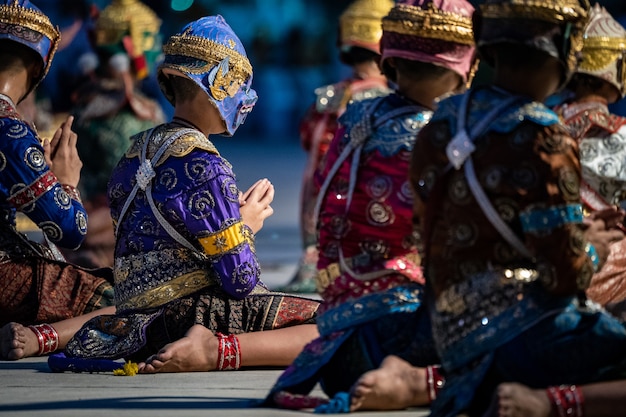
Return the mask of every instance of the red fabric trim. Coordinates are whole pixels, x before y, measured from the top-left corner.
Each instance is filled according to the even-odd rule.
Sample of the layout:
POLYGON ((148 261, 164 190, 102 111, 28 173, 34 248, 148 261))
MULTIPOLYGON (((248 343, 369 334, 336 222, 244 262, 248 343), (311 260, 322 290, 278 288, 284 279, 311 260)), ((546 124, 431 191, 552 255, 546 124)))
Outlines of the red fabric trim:
POLYGON ((58 182, 56 177, 52 171, 47 171, 31 184, 8 198, 8 202, 13 205, 16 209, 20 209, 30 204, 31 204, 48 191, 58 182))

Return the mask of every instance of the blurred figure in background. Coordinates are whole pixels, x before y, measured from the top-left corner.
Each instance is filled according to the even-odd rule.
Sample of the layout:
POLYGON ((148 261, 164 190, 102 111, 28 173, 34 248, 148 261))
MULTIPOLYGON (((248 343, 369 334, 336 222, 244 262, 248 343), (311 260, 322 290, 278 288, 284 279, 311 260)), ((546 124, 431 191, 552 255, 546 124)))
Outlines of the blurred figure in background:
MULTIPOLYGON (((15 320, 31 326, 32 334, 42 339, 44 335, 55 333, 53 328, 38 323, 69 318, 96 310, 113 304, 112 272, 108 269, 88 271, 65 262, 55 245, 74 248, 81 244, 87 231, 87 217, 77 188, 82 165, 76 149, 76 135, 72 130, 73 119, 69 117, 55 132, 50 141, 40 139, 34 127, 17 112, 16 105, 24 101, 46 75, 58 46, 60 34, 44 14, 27 0, 5 0, 0 3, 0 139, 0 218, 0 325, 15 320), (21 212, 40 228, 45 245, 28 238, 16 229, 16 215, 21 212)), ((40 353, 47 353, 52 346, 39 345, 40 353)), ((27 108, 32 118, 34 107, 32 100, 27 108)))
POLYGON ((320 337, 309 343, 272 389, 268 401, 284 408, 307 408, 318 405, 326 412, 346 412, 361 409, 402 409, 407 407, 429 405, 441 381, 435 366, 439 361, 431 334, 428 310, 423 308, 424 282, 417 245, 419 240, 411 221, 413 198, 408 180, 410 154, 417 134, 429 121, 441 97, 463 90, 471 79, 475 54, 471 17, 474 9, 466 0, 408 0, 397 4, 382 21, 381 65, 386 76, 398 86, 391 94, 352 103, 339 119, 339 128, 314 179, 319 190, 319 258, 316 282, 324 301, 317 323, 320 337), (308 396, 318 381, 331 400, 308 396), (399 379, 388 368, 401 369, 399 379))
POLYGON ((80 188, 89 214, 89 231, 82 248, 72 260, 77 263, 93 267, 112 266, 115 240, 106 195, 107 185, 111 172, 129 146, 131 136, 164 121, 164 115, 159 104, 140 92, 139 83, 151 73, 161 53, 160 19, 150 8, 137 0, 114 0, 97 17, 91 34, 95 52, 82 55, 78 61, 84 78, 82 83, 73 94, 76 119, 75 129, 80 139, 77 144, 80 156, 84 163, 80 188))
POLYGON ((584 293, 595 270, 603 264, 610 240, 623 238, 621 231, 610 231, 602 238, 591 236, 584 221, 580 190, 581 171, 578 148, 557 115, 542 102, 568 82, 578 63, 590 6, 585 0, 486 0, 473 16, 474 32, 481 59, 494 68, 492 85, 472 88, 468 93, 442 101, 429 124, 419 132, 411 160, 411 182, 414 193, 414 218, 426 247, 423 254, 432 329, 447 381, 430 409, 433 417, 479 416, 500 417, 596 416, 623 415, 626 382, 605 382, 600 390, 592 384, 625 376, 626 329, 622 323, 585 299, 584 293))
POLYGON ((387 14, 393 5, 392 0, 355 0, 340 16, 338 44, 341 61, 353 69, 350 77, 337 83, 321 87, 315 90, 316 102, 309 108, 300 125, 300 133, 301 143, 308 156, 302 182, 300 220, 303 253, 297 271, 291 281, 283 290, 290 292, 311 293, 316 292, 315 283, 316 267, 318 258, 316 220, 313 213, 317 198, 317 192, 314 186, 313 176, 325 155, 338 127, 337 119, 345 110, 349 103, 390 94, 386 77, 382 74, 379 66, 380 54, 380 39, 382 35, 381 19, 387 14))
MULTIPOLYGON (((591 11, 583 43, 582 60, 568 87, 574 94, 574 98, 556 109, 569 129, 572 136, 579 143, 582 172, 581 195, 585 208, 592 217, 605 219, 608 228, 618 228, 624 230, 624 212, 621 205, 626 198, 626 118, 610 113, 608 105, 615 103, 626 95, 626 30, 600 5, 596 4, 591 11)), ((601 270, 595 273, 586 292, 589 297, 603 305, 612 307, 626 299, 626 239, 611 244, 609 257, 601 270)), ((621 315, 625 313, 623 305, 615 314, 621 315)))

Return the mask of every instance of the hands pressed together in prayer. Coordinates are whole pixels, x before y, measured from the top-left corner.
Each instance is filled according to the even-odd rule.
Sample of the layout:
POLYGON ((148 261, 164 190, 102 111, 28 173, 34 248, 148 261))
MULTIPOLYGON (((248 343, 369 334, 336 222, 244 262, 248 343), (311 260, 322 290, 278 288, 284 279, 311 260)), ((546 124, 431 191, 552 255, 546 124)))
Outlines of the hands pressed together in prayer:
POLYGON ((263 226, 264 220, 273 214, 273 209, 270 205, 273 200, 275 191, 274 187, 268 179, 264 178, 257 181, 245 192, 241 193, 239 197, 241 215, 244 223, 252 229, 253 233, 257 233, 263 226))
POLYGON ((76 145, 77 141, 77 134, 72 129, 72 125, 74 120, 74 116, 69 116, 54 133, 52 140, 46 139, 43 144, 44 151, 44 155, 46 162, 61 184, 77 187, 80 179, 80 172, 83 165, 78 154, 76 145))

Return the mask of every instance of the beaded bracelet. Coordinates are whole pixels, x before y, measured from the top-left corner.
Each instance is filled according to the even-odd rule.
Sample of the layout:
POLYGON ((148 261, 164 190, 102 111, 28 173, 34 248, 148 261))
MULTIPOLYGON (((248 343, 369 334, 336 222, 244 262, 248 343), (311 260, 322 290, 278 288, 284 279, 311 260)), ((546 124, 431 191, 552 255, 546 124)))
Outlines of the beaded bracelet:
POLYGON ((443 388, 445 381, 443 377, 439 372, 440 367, 435 365, 435 366, 426 366, 427 386, 427 391, 430 404, 435 400, 439 391, 443 388))
POLYGON ((556 387, 549 387, 547 390, 547 394, 550 401, 554 416, 561 417, 583 417, 583 410, 584 398, 581 389, 575 385, 563 385, 556 387))
POLYGON ((233 334, 226 336, 221 333, 216 333, 218 340, 218 347, 217 370, 238 370, 241 366, 241 352, 238 338, 233 334))
POLYGON ((59 345, 59 338, 58 334, 52 325, 48 324, 42 324, 38 325, 32 325, 27 327, 37 336, 38 342, 39 350, 37 355, 40 356, 46 354, 51 353, 57 350, 59 345))

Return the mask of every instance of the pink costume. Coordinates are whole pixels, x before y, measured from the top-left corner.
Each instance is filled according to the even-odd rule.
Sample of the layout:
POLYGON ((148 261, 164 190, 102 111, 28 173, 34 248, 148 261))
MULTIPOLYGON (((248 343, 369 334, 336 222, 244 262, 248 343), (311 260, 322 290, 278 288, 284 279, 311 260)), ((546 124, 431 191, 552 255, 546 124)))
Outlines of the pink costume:
MULTIPOLYGON (((315 90, 316 100, 309 108, 300 125, 301 145, 308 155, 308 159, 303 175, 300 208, 300 218, 303 252, 298 271, 286 290, 294 292, 315 292, 314 281, 318 256, 317 245, 317 220, 314 215, 314 208, 318 196, 314 181, 314 174, 320 165, 338 128, 337 120, 344 112, 348 104, 389 94, 390 90, 386 79, 382 74, 372 75, 356 73, 356 63, 350 62, 355 71, 349 78, 336 83, 320 87, 315 90)), ((389 0, 355 0, 340 17, 340 35, 339 44, 342 54, 349 54, 356 48, 367 51, 362 58, 365 62, 378 59, 380 51, 379 43, 382 33, 381 20, 394 3, 389 0)))
MULTIPOLYGON (((321 412, 349 412, 348 391, 362 374, 378 367, 387 355, 396 355, 418 367, 439 363, 431 335, 428 311, 422 308, 424 284, 417 244, 419 240, 412 223, 413 198, 408 176, 410 156, 417 133, 430 121, 432 111, 397 93, 353 103, 339 119, 340 127, 316 176, 320 198, 316 207, 319 229, 319 253, 317 287, 325 302, 320 306, 317 324, 320 336, 308 345, 279 379, 267 401, 284 408, 307 408, 319 404, 321 412), (308 393, 318 381, 332 400, 310 397, 308 393)), ((419 0, 397 4, 383 20, 383 34, 381 42, 383 61, 402 53, 402 58, 442 66, 456 72, 465 83, 470 73, 474 55, 470 16, 474 8, 464 0, 438 0, 431 2, 419 0), (452 17, 464 27, 439 26, 439 21, 452 17), (443 34, 442 29, 455 32, 443 34)))

